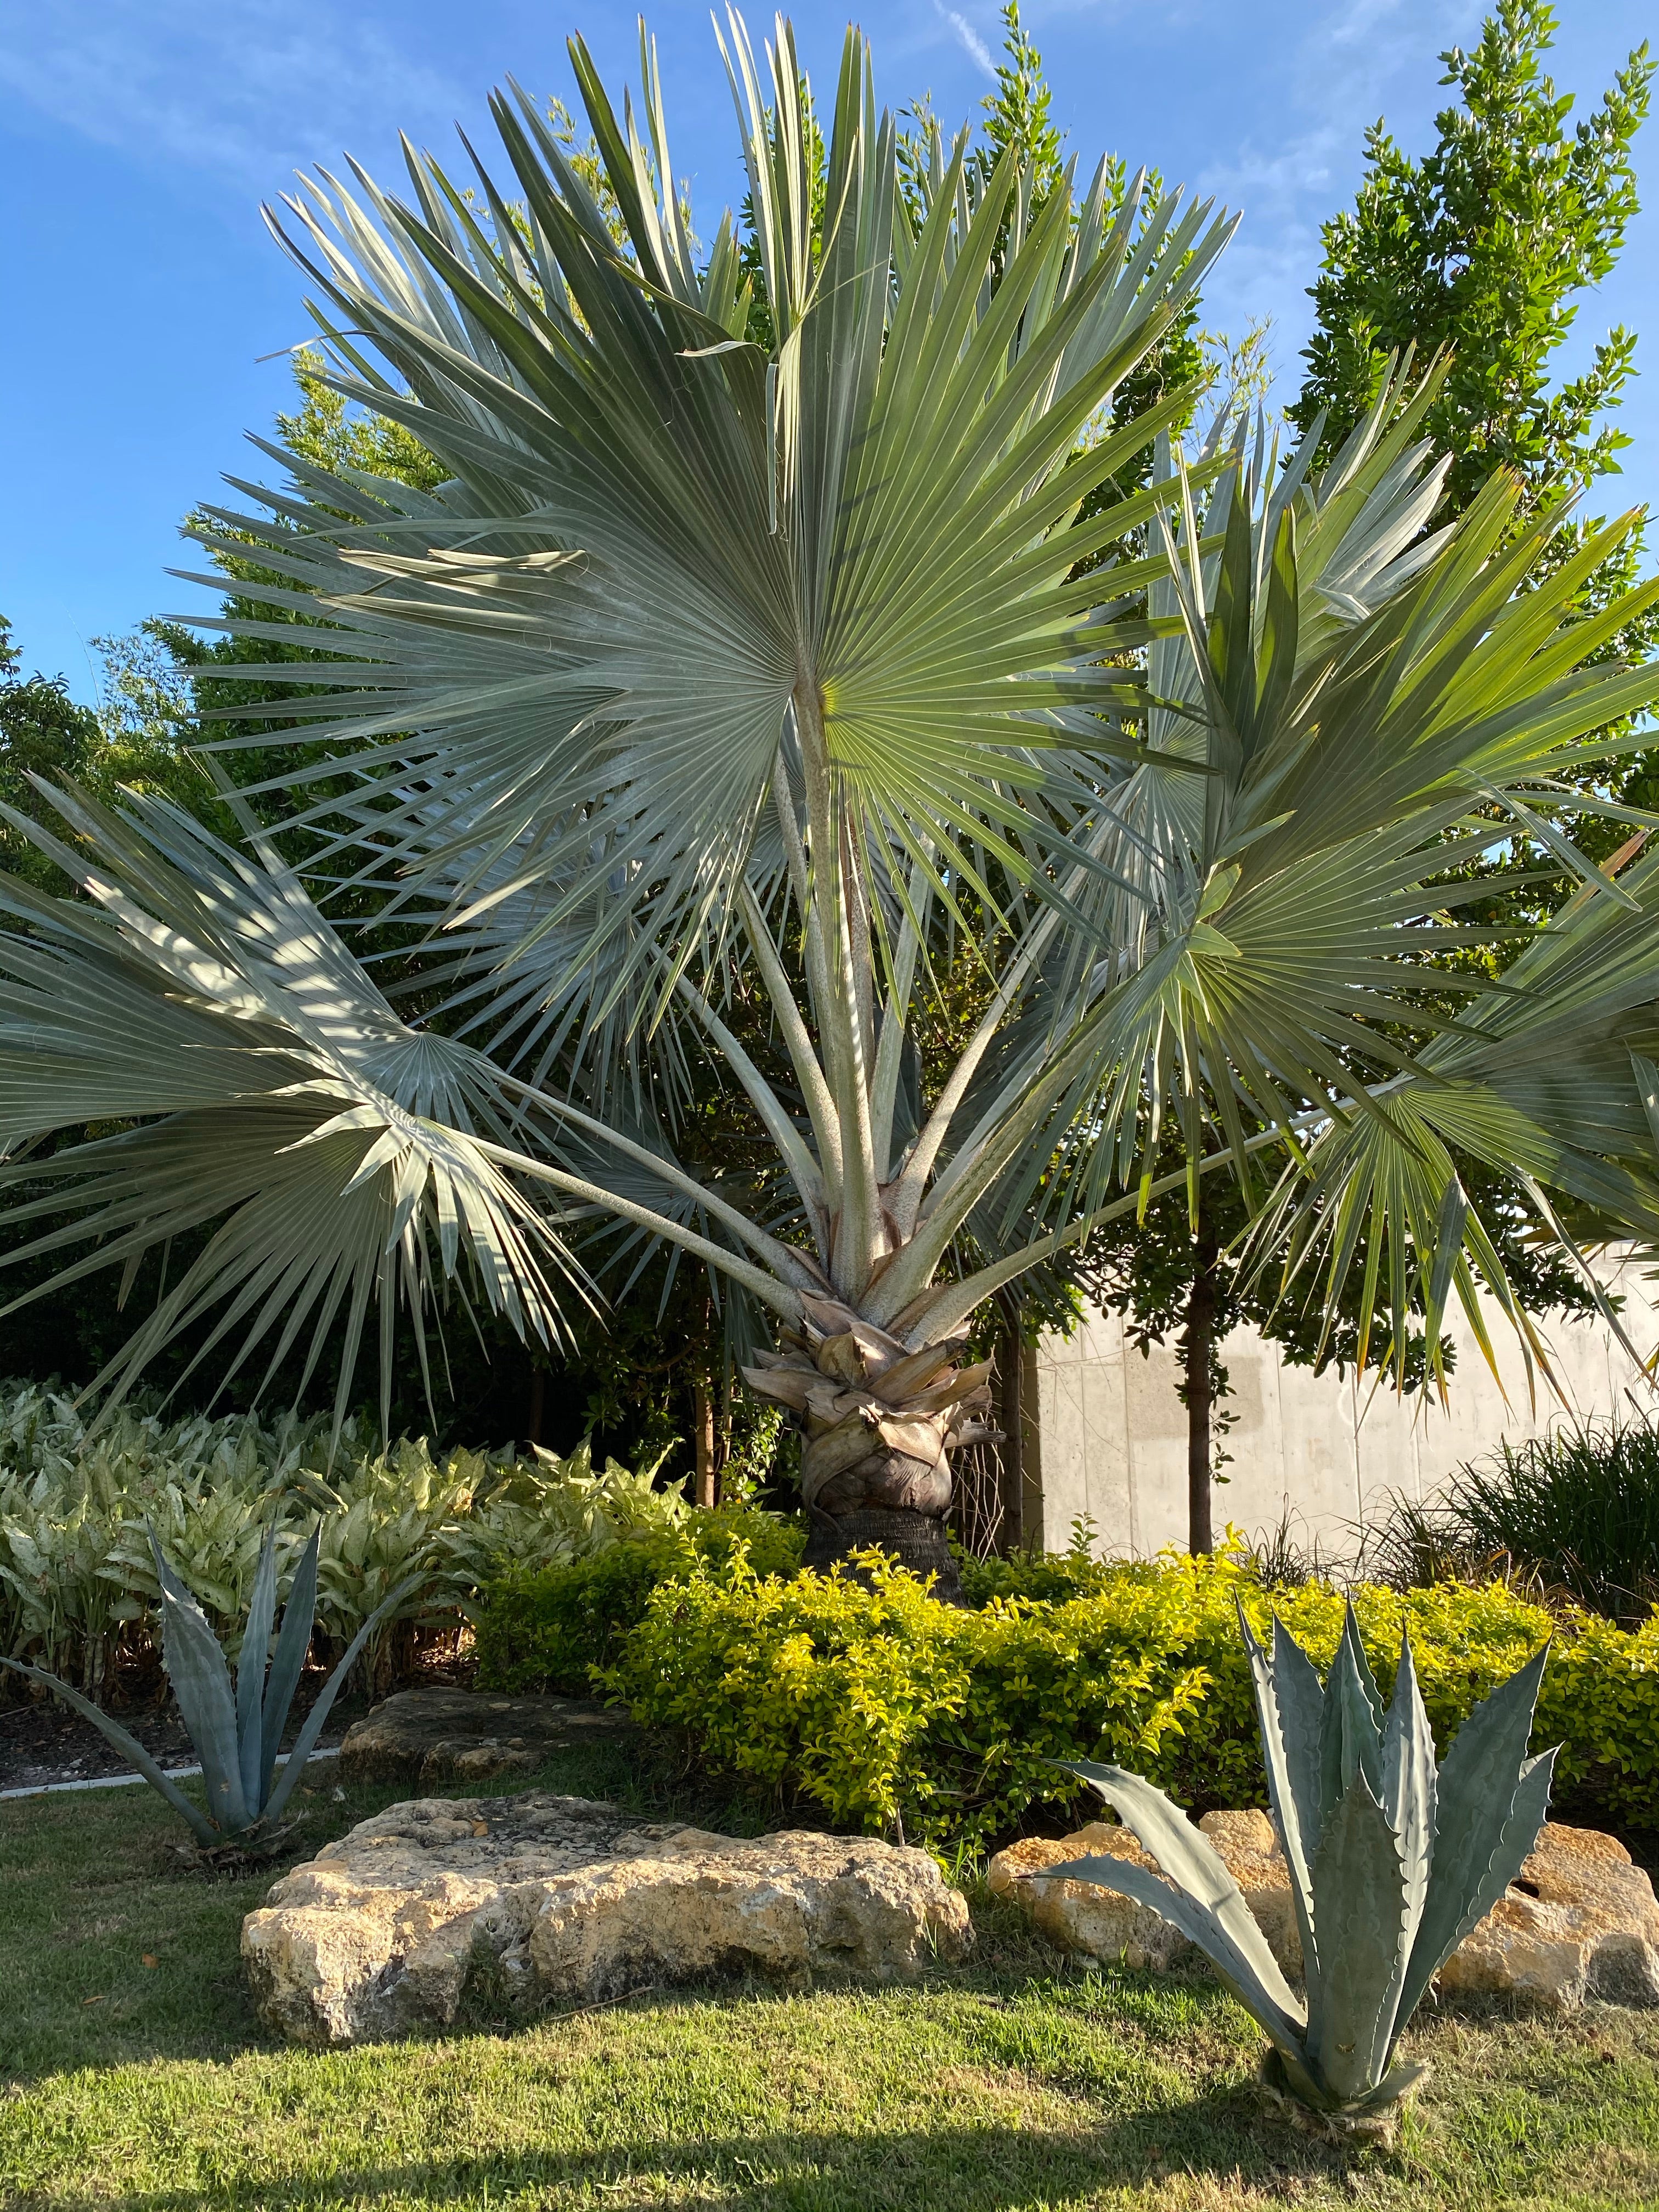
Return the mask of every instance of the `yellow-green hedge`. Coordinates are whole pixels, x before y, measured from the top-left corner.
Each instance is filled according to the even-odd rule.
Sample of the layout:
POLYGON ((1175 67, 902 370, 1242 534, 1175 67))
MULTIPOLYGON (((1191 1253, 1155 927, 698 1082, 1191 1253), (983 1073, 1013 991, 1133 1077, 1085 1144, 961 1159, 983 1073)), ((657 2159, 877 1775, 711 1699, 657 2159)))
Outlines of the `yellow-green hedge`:
MULTIPOLYGON (((1234 1607, 1238 1597, 1259 1631, 1274 1609, 1322 1664, 1332 1656, 1340 1629, 1343 1594, 1322 1583, 1267 1595, 1233 1557, 1126 1564, 1101 1573, 1091 1593, 1062 1602, 994 1597, 979 1612, 937 1604, 911 1577, 877 1565, 872 1587, 841 1576, 756 1577, 738 1553, 659 1584, 598 1680, 648 1723, 684 1728, 708 1765, 813 1798, 838 1822, 974 1849, 1012 1830, 1032 1802, 1074 1794, 1043 1760, 1073 1756, 1110 1759, 1150 1775, 1188 1802, 1260 1803, 1262 1784, 1249 1685, 1234 1607)), ((1659 1784, 1659 1613, 1635 1634, 1588 1614, 1559 1623, 1502 1586, 1448 1585, 1405 1594, 1369 1586, 1353 1593, 1366 1650, 1385 1692, 1392 1686, 1402 1626, 1409 1626, 1426 1704, 1442 1748, 1472 1705, 1553 1633, 1556 1643, 1541 1693, 1535 1747, 1562 1742, 1558 1790, 1592 1784, 1611 1815, 1651 1822, 1659 1784)))

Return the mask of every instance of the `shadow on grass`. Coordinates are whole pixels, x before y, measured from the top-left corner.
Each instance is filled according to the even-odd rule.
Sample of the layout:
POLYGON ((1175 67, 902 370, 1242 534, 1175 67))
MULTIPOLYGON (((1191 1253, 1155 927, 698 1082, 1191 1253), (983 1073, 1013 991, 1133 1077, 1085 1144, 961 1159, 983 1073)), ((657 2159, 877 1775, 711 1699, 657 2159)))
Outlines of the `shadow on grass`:
POLYGON ((1061 2133, 997 2124, 881 2132, 811 2128, 798 2133, 761 2131, 565 2152, 525 2149, 459 2158, 325 2166, 316 2162, 281 2179, 264 2165, 255 2176, 118 2196, 55 2194, 45 2200, 58 2212, 208 2212, 303 2206, 309 2212, 386 2202, 469 2208, 518 2200, 542 2206, 656 2202, 665 2193, 687 2212, 1012 2212, 1105 2189, 1134 2188, 1182 2173, 1296 2195, 1319 2180, 1340 2182, 1352 2160, 1291 2135, 1241 2094, 1219 2092, 1158 2111, 1061 2133))
POLYGON ((410 1796, 492 1797, 533 1790, 613 1802, 643 1822, 677 1820, 743 1834, 794 1822, 777 1807, 688 1771, 673 1744, 645 1738, 629 1744, 591 1744, 555 1756, 537 1772, 422 1790, 405 1783, 339 1787, 332 1762, 313 1765, 289 1808, 298 1822, 283 1850, 264 1864, 217 1875, 196 1861, 186 1826, 151 1790, 136 1787, 16 1800, 0 1808, 0 2072, 20 2084, 75 2067, 233 2057, 239 2051, 280 2047, 253 2015, 238 1955, 242 1917, 264 1903, 271 1884, 362 1820, 410 1796))

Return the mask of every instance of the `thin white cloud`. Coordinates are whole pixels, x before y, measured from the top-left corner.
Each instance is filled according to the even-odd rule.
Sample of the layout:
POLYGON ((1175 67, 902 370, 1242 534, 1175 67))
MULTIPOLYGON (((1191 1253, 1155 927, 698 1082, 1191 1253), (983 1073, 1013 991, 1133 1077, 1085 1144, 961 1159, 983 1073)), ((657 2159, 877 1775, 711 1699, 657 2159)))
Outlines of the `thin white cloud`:
POLYGON ((936 9, 941 19, 949 25, 963 47, 975 62, 988 76, 994 76, 995 66, 993 57, 984 40, 972 25, 959 11, 944 7, 942 0, 934 0, 936 9))
POLYGON ((332 161, 361 135, 364 119, 393 114, 418 131, 434 131, 453 117, 458 88, 415 61, 360 7, 319 3, 298 12, 282 0, 31 0, 26 19, 18 0, 0 7, 0 87, 54 123, 95 142, 175 167, 212 173, 264 191, 277 188, 294 166, 320 160, 332 161))
POLYGON ((1365 129, 1382 112, 1406 110, 1420 121, 1444 102, 1435 55, 1478 20, 1480 0, 1351 0, 1317 18, 1280 70, 1287 98, 1273 118, 1273 136, 1249 135, 1198 178, 1200 189, 1245 212, 1240 232, 1206 287, 1206 317, 1237 331, 1265 312, 1275 324, 1274 355, 1281 373, 1295 377, 1295 356, 1311 325, 1312 311, 1306 290, 1319 269, 1321 226, 1351 195, 1358 176, 1358 155, 1365 129))

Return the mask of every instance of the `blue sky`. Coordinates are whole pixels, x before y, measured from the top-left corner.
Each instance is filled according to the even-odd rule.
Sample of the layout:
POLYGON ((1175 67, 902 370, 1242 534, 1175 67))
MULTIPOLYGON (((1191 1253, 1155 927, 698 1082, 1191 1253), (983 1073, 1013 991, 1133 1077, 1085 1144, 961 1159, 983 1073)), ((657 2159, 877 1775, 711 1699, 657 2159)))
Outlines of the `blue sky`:
MULTIPOLYGON (((10 334, 0 368, 9 436, 0 594, 27 665, 64 673, 78 696, 96 696, 94 635, 201 602, 163 572, 179 557, 178 518, 226 471, 258 461, 241 441, 289 398, 287 367, 265 356, 307 335, 299 277, 263 231, 258 204, 284 190, 295 169, 351 152, 383 179, 397 168, 397 132, 447 153, 459 119, 478 143, 487 90, 510 71, 535 93, 572 94, 564 35, 581 27, 613 86, 638 70, 634 9, 600 0, 0 0, 0 158, 10 334)), ((1268 314, 1285 397, 1295 392, 1321 219, 1352 197, 1364 125, 1380 114, 1413 152, 1430 142, 1441 48, 1479 28, 1480 0, 1170 0, 1155 9, 1120 0, 1030 0, 1025 16, 1054 84, 1056 117, 1087 165, 1108 148, 1243 209, 1245 222, 1206 294, 1206 320, 1232 331, 1268 314)), ((889 0, 870 15, 880 97, 899 106, 927 89, 946 123, 964 118, 984 95, 1000 31, 991 0, 889 0)), ((702 0, 673 0, 651 11, 664 64, 677 170, 689 176, 702 235, 738 191, 731 104, 702 0)), ((1659 270, 1659 181, 1615 276, 1581 312, 1572 362, 1615 320, 1647 327, 1644 376, 1624 414, 1636 442, 1609 507, 1659 494, 1659 329, 1650 309, 1659 270)), ((1565 0, 1553 71, 1587 105, 1650 26, 1638 0, 1565 0)), ((797 36, 815 80, 832 75, 846 18, 842 9, 808 0, 795 13, 797 36)), ((1659 120, 1638 145, 1639 171, 1659 180, 1659 120)))

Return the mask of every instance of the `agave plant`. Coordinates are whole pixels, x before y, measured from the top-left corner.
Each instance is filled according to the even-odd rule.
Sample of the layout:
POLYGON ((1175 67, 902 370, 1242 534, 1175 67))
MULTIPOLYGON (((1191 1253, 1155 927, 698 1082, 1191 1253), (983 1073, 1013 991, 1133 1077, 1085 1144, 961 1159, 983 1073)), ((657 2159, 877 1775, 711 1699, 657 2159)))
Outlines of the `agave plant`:
POLYGON ((279 1820, 314 1747, 338 1692, 380 1616, 406 1598, 418 1577, 395 1588, 370 1615, 326 1681, 299 1733, 280 1782, 275 1779, 279 1746, 311 1641, 315 1614, 319 1530, 314 1531, 296 1570, 273 1647, 277 1585, 277 1528, 272 1526, 262 1545, 234 1678, 205 1614, 150 1537, 164 1626, 164 1661, 180 1712, 200 1763, 208 1803, 204 1813, 126 1729, 55 1675, 17 1660, 0 1657, 0 1664, 50 1690, 92 1723, 184 1819, 204 1847, 262 1836, 279 1820))
POLYGON ((1385 1714, 1350 1604, 1334 1661, 1323 1686, 1311 1661, 1275 1617, 1271 1658, 1239 1613, 1250 1660, 1272 1810, 1286 1861, 1304 1963, 1305 2003, 1291 1990, 1218 1851, 1166 1794, 1127 1769, 1087 1763, 1066 1765, 1117 1812, 1163 1872, 1095 1855, 1044 1869, 1042 1878, 1089 1881, 1148 1904, 1197 1946, 1271 2039, 1267 2082, 1339 2126, 1386 2119, 1424 2071, 1395 2057, 1401 2037, 1443 1964, 1517 1876, 1544 1823, 1556 1751, 1527 1756, 1547 1645, 1470 1712, 1440 1765, 1406 1638, 1392 1700, 1385 1714))
POLYGON ((1353 1277, 1362 1360, 1405 1355, 1414 1297, 1431 1347, 1453 1296, 1484 1333, 1475 1272, 1539 1355, 1455 1160, 1495 1164, 1550 1234, 1571 1202, 1600 1225, 1659 1232, 1659 848, 1613 872, 1583 858, 1561 824, 1609 812, 1604 770, 1659 676, 1596 657, 1653 592, 1586 615, 1580 588, 1632 526, 1614 522, 1564 561, 1503 472, 1456 524, 1431 528, 1443 478, 1422 430, 1439 378, 1396 375, 1328 466, 1257 440, 1181 447, 1191 390, 1115 425, 1113 397, 1191 300, 1230 231, 1220 215, 1099 168, 1038 195, 1016 151, 988 169, 963 137, 907 161, 853 32, 822 140, 787 23, 763 59, 734 15, 725 38, 755 228, 749 257, 727 219, 695 242, 677 188, 653 48, 620 117, 580 40, 571 52, 600 156, 597 188, 523 95, 493 102, 510 179, 459 181, 411 155, 408 195, 307 183, 276 223, 309 276, 334 390, 407 426, 447 474, 429 493, 270 449, 287 480, 204 514, 205 538, 270 611, 240 630, 291 645, 296 613, 331 660, 234 665, 318 745, 315 823, 332 857, 434 934, 406 958, 423 1011, 406 1021, 286 859, 252 829, 235 850, 162 800, 52 793, 64 835, 18 820, 84 896, 0 885, 18 930, 0 941, 0 1135, 11 1147, 96 1119, 121 1133, 12 1160, 10 1219, 51 1224, 7 1256, 93 1240, 76 1267, 121 1263, 210 1225, 211 1234, 100 1380, 115 1400, 168 1335, 219 1314, 208 1343, 340 1351, 340 1401, 375 1303, 385 1377, 399 1305, 419 1329, 453 1283, 544 1342, 588 1285, 568 1238, 598 1214, 705 1264, 749 1338, 748 1382, 799 1422, 817 1564, 874 1540, 947 1577, 951 1455, 984 1434, 987 1371, 961 1357, 978 1309, 1149 1196, 1172 1127, 1193 1211, 1205 1175, 1237 1176, 1260 1231, 1334 1311, 1353 1277), (1584 888, 1494 983, 1456 871, 1511 833, 1584 888), (697 1173, 676 1149, 692 1060, 715 1062, 772 1149, 764 1169, 697 1173), (927 1032, 961 1043, 923 1068, 927 1032))

